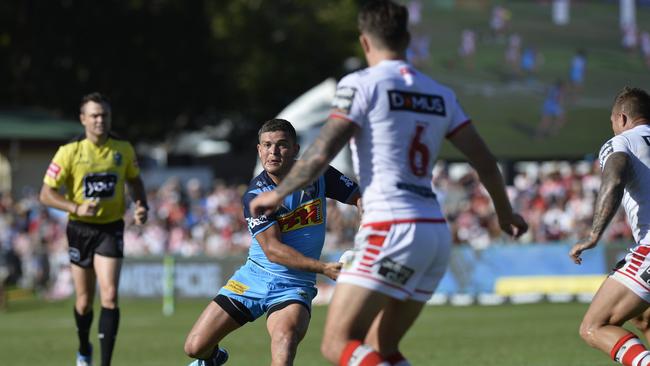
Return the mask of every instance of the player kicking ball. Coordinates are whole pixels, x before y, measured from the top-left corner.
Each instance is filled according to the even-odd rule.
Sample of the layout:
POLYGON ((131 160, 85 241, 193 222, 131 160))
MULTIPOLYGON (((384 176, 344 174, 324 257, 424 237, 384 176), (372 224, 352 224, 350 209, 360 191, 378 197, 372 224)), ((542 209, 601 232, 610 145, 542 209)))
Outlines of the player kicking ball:
POLYGON ((251 183, 243 198, 244 213, 250 233, 253 237, 247 261, 227 282, 197 320, 187 337, 184 348, 187 355, 196 359, 191 366, 212 366, 224 364, 228 359, 228 353, 217 345, 225 336, 249 322, 252 322, 266 313, 267 317, 266 324, 271 340, 272 365, 292 365, 298 345, 305 335, 310 321, 311 303, 317 292, 315 285, 317 272, 333 280, 337 279, 341 266, 338 262, 326 263, 319 260, 324 243, 325 234, 326 198, 331 198, 352 205, 360 203, 360 194, 357 184, 330 166, 316 179, 287 197, 278 211, 271 215, 254 217, 248 209, 250 201, 261 193, 275 189, 294 164, 300 148, 293 126, 286 120, 274 119, 265 123, 259 131, 258 154, 264 170, 251 183))

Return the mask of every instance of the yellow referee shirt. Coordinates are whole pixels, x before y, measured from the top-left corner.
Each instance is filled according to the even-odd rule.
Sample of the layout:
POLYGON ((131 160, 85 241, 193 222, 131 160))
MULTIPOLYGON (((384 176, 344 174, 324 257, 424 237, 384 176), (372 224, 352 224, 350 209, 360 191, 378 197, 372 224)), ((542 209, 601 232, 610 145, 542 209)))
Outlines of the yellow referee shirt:
POLYGON ((53 188, 58 189, 64 185, 66 189, 66 198, 78 204, 82 203, 87 200, 98 200, 98 211, 95 217, 80 217, 72 213, 69 214, 69 219, 90 223, 108 223, 122 219, 125 211, 125 181, 137 177, 140 173, 133 147, 129 142, 109 137, 103 145, 98 146, 86 139, 71 142, 60 147, 54 157, 48 168, 43 182, 53 188))

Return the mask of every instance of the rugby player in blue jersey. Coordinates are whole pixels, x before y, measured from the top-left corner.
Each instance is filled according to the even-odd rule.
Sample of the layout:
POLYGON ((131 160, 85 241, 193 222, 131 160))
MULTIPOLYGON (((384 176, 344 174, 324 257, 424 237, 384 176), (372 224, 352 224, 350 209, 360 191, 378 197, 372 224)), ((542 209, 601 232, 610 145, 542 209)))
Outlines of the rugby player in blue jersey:
POLYGON ((223 364, 228 358, 228 353, 217 345, 226 335, 267 313, 267 328, 271 338, 272 365, 292 365, 295 357, 298 344, 304 338, 309 324, 312 300, 316 295, 316 274, 320 273, 335 281, 342 265, 338 262, 328 263, 319 260, 325 239, 326 198, 331 198, 350 205, 360 204, 360 194, 357 184, 331 166, 312 183, 285 198, 279 210, 271 216, 254 217, 249 210, 249 202, 262 192, 273 190, 290 170, 300 152, 295 130, 287 120, 273 119, 265 123, 259 131, 258 154, 264 170, 252 180, 242 200, 249 231, 253 237, 247 261, 232 277, 207 306, 194 325, 187 337, 184 348, 186 355, 196 359, 191 366, 210 366, 223 364))

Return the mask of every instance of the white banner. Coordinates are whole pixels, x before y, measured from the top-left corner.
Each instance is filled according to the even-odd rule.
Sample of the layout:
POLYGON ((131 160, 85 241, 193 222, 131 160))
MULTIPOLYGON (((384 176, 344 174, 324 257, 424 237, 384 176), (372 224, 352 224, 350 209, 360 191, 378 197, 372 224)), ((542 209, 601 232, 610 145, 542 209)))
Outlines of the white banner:
MULTIPOLYGON (((176 297, 201 297, 206 298, 215 296, 224 283, 222 275, 222 269, 220 263, 204 261, 176 261, 174 271, 174 286, 176 297)), ((146 261, 125 261, 122 268, 119 291, 121 296, 132 297, 162 297, 163 293, 164 272, 162 260, 160 262, 146 261)))

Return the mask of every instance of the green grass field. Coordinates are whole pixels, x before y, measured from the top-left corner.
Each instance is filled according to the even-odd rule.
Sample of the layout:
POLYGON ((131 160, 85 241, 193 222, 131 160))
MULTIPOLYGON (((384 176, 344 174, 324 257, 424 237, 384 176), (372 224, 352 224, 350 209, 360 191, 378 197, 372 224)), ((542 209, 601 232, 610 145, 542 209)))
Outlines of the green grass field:
MULTIPOLYGON (((561 365, 584 366, 613 365, 611 361, 603 354, 586 346, 578 336, 577 329, 587 305, 578 303, 561 304, 506 305, 494 307, 472 306, 468 307, 428 306, 403 343, 402 348, 414 365, 557 366, 561 365)), ((8 311, 0 314, 0 365, 22 366, 41 365, 73 365, 76 340, 71 301, 49 303, 30 300, 11 303, 8 311)), ((179 301, 175 316, 162 317, 160 301, 127 299, 122 302, 122 320, 114 361, 114 365, 186 365, 190 361, 183 353, 184 337, 205 304, 205 301, 179 301)), ((228 365, 264 365, 270 363, 268 337, 263 319, 232 333, 222 344, 232 353, 228 365)), ((319 346, 326 307, 315 307, 311 327, 299 350, 296 365, 326 365, 319 353, 319 346)), ((96 331, 96 315, 92 338, 97 348, 96 331)))
MULTIPOLYGON (((491 6, 478 6, 478 1, 464 1, 477 6, 459 6, 452 10, 433 6, 436 1, 424 1, 423 19, 413 32, 431 34, 430 59, 428 63, 418 66, 435 78, 455 89, 463 106, 493 151, 499 158, 516 159, 552 159, 581 158, 597 152, 600 147, 612 134, 608 118, 613 98, 622 87, 628 85, 650 89, 650 71, 644 66, 639 53, 628 54, 622 49, 620 40, 618 2, 609 3, 597 1, 571 2, 571 23, 566 26, 554 26, 551 22, 551 6, 533 1, 512 0, 495 2, 503 4, 513 13, 509 30, 522 36, 524 46, 534 46, 543 56, 543 62, 531 81, 514 75, 505 65, 504 56, 507 41, 493 39, 488 28, 491 6), (541 110, 546 88, 558 79, 568 80, 570 62, 578 47, 587 51, 587 68, 584 89, 577 97, 571 98, 566 107, 567 123, 559 134, 542 140, 534 139, 534 132, 541 119, 541 110), (463 29, 473 29, 478 35, 477 49, 474 68, 469 68, 455 62, 463 29)), ((637 22, 640 30, 650 30, 650 7, 637 7, 637 22)), ((461 156, 447 143, 442 150, 442 157, 455 159, 461 156)))

